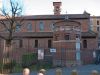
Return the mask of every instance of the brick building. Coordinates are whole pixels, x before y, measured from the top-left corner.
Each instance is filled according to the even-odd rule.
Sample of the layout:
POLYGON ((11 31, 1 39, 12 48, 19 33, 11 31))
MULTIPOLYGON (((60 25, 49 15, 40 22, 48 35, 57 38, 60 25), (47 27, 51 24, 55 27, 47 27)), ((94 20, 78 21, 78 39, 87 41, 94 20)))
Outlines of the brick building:
MULTIPOLYGON (((46 58, 52 57, 52 61, 54 65, 60 65, 65 66, 74 64, 78 64, 78 65, 82 64, 93 63, 93 62, 97 48, 97 34, 89 29, 90 20, 90 16, 89 14, 85 12, 82 14, 60 14, 61 9, 60 11, 61 2, 53 2, 54 10, 54 15, 37 15, 23 16, 24 20, 24 25, 20 27, 20 25, 17 25, 16 28, 15 32, 13 34, 14 37, 16 37, 16 40, 13 40, 12 49, 13 50, 10 55, 14 60, 15 58, 17 62, 21 63, 21 59, 22 55, 29 53, 37 53, 39 50, 40 52, 42 51, 44 55, 44 58, 48 57, 46 58)), ((2 51, 4 48, 4 44, 5 44, 4 40, 1 39, 0 42, 1 52, 0 52, 2 56, 2 51)), ((7 35, 7 32, 5 32, 5 29, 1 27, 0 31, 1 29, 0 35, 7 35)))
POLYGON ((91 30, 98 34, 98 48, 100 48, 100 16, 91 16, 90 21, 90 30, 91 30))

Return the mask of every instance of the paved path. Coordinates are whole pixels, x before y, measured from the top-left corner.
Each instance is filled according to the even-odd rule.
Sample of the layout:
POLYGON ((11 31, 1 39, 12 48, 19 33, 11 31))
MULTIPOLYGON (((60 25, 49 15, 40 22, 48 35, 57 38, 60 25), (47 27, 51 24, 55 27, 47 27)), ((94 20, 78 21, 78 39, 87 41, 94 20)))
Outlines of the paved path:
MULTIPOLYGON (((65 75, 71 75, 71 71, 75 69, 76 70, 77 70, 79 75, 90 75, 92 70, 97 70, 99 73, 99 75, 100 75, 100 69, 100 65, 87 65, 83 66, 76 67, 66 68, 62 68, 62 74, 65 75)), ((56 68, 52 69, 47 70, 46 74, 47 73, 46 75, 55 75, 56 68)), ((37 75, 37 73, 38 72, 34 71, 33 72, 32 71, 30 75, 37 75)), ((22 73, 17 73, 15 74, 10 74, 13 75, 22 75, 22 73)))

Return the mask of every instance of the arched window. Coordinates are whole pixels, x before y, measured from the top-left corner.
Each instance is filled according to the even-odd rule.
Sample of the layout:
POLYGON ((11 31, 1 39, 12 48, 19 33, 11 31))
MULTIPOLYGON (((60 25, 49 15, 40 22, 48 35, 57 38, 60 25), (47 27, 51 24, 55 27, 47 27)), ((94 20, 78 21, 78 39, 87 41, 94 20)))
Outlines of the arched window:
POLYGON ((19 32, 21 29, 21 25, 20 24, 16 24, 15 32, 19 32))
POLYGON ((41 22, 39 24, 39 29, 40 31, 44 31, 44 24, 45 23, 41 22))
POLYGON ((83 48, 87 48, 87 40, 83 40, 83 48))
POLYGON ((31 32, 32 30, 32 24, 30 23, 28 23, 27 27, 27 31, 31 32))

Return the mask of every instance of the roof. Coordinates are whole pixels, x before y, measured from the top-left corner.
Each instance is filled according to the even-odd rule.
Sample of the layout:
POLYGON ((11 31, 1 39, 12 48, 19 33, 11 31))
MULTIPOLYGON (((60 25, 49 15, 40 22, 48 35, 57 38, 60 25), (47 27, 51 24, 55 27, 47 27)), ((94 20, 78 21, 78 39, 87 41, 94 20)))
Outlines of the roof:
POLYGON ((87 37, 91 38, 94 37, 94 38, 98 35, 96 33, 92 31, 87 31, 89 32, 82 32, 82 36, 81 34, 82 38, 89 38, 87 37))
MULTIPOLYGON (((66 18, 67 17, 70 19, 86 19, 90 18, 90 15, 86 13, 82 13, 84 14, 67 14, 53 15, 23 15, 15 18, 19 19, 21 18, 19 17, 24 18, 24 20, 61 20, 66 18)), ((0 18, 1 19, 2 19, 1 15, 0 18)))
POLYGON ((91 16, 91 18, 99 18, 100 20, 100 16, 91 16))
POLYGON ((41 20, 39 19, 44 20, 52 19, 53 20, 54 19, 58 19, 56 20, 61 19, 65 19, 66 15, 69 19, 83 19, 90 18, 90 15, 88 14, 63 14, 59 15, 35 15, 23 16, 24 19, 31 20, 41 20))

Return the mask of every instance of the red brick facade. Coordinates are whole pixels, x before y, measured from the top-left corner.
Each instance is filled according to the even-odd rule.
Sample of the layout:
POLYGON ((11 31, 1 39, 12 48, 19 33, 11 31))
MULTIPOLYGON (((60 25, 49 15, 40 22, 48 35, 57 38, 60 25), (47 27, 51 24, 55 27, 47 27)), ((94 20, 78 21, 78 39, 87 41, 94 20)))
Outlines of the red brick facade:
MULTIPOLYGON (((89 30, 89 23, 90 15, 85 13, 81 14, 66 14, 64 15, 59 13, 59 15, 41 15, 27 16, 23 16, 24 20, 24 24, 21 28, 20 31, 15 32, 14 35, 14 36, 18 36, 17 40, 14 40, 12 45, 14 51, 12 52, 11 56, 14 56, 11 58, 18 60, 20 62, 21 62, 21 58, 23 54, 35 52, 37 52, 38 49, 44 49, 45 53, 47 53, 46 55, 50 54, 51 56, 50 49, 51 48, 55 48, 56 50, 55 56, 53 56, 54 65, 58 64, 56 63, 57 61, 63 63, 63 65, 74 64, 74 63, 77 64, 78 62, 77 60, 76 62, 76 34, 79 34, 80 36, 80 61, 79 61, 80 64, 89 63, 90 61, 87 61, 86 55, 84 51, 88 51, 90 52, 90 56, 88 53, 87 56, 91 61, 91 63, 94 60, 91 60, 91 56, 93 57, 92 53, 94 49, 95 51, 97 47, 97 35, 89 30), (72 30, 65 32, 67 31, 57 31, 53 30, 53 27, 58 26, 56 25, 60 26, 67 25, 74 27, 74 26, 79 27, 80 31, 79 33, 72 30), (67 42, 64 41, 65 40, 64 37, 65 34, 69 34, 70 32, 70 39, 72 40, 67 40, 67 42), (58 39, 62 40, 63 42, 57 42, 55 38, 55 34, 59 35, 58 39), (83 46, 83 40, 86 40, 87 42, 87 46, 85 49, 83 46), (64 21, 67 15, 68 19, 65 20, 67 21, 64 21), (37 46, 36 48, 36 40, 38 41, 37 46), (51 40, 51 43, 48 43, 48 40, 51 40), (62 49, 65 49, 64 52, 62 52, 62 49), (42 26, 41 28, 40 24, 41 22, 42 26), (68 21, 69 20, 71 21, 68 21), (54 26, 53 25, 54 23, 54 26)), ((1 40, 0 43, 0 51, 4 49, 4 40, 1 40)), ((1 35, 5 35, 5 30, 1 27, 0 27, 1 29, 0 30, 4 32, 0 32, 1 35)), ((1 52, 0 52, 1 54, 3 53, 1 52)))

